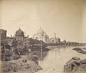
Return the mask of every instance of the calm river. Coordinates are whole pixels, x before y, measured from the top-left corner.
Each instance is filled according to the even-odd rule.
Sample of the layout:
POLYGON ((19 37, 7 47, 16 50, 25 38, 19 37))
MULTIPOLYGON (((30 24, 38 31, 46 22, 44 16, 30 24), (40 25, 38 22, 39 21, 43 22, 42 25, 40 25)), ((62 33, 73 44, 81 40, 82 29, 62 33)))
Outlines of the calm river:
MULTIPOLYGON (((79 57, 81 59, 86 59, 86 55, 79 53, 71 49, 76 48, 74 47, 61 47, 53 46, 48 48, 51 50, 47 51, 39 52, 37 51, 33 54, 35 54, 39 56, 39 64, 42 68, 43 70, 38 71, 37 73, 63 73, 64 71, 64 66, 66 63, 67 62, 73 57, 79 57)), ((82 46, 80 47, 79 45, 79 48, 86 48, 86 46, 82 46)))

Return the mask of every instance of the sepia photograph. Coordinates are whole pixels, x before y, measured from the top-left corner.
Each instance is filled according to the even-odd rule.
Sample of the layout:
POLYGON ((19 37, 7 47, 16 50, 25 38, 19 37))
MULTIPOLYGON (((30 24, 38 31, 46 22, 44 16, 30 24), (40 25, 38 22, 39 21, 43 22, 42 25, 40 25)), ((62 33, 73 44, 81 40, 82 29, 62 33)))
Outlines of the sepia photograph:
POLYGON ((86 0, 0 0, 0 73, 86 73, 86 0))

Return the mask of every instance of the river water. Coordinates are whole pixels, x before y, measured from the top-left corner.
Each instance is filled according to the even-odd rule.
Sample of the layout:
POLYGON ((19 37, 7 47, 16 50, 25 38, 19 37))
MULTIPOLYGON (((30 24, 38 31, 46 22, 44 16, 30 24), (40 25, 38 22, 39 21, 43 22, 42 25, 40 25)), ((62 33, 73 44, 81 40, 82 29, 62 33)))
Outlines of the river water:
MULTIPOLYGON (((83 60, 84 59, 86 59, 86 55, 84 54, 79 53, 71 49, 76 48, 74 47, 62 47, 52 46, 47 48, 51 49, 49 51, 45 51, 41 52, 36 51, 35 54, 38 55, 39 59, 39 64, 42 68, 43 70, 38 71, 37 73, 64 73, 64 65, 71 59, 73 58, 71 57, 78 57, 83 60)), ((76 46, 79 48, 86 48, 86 46, 76 46)))

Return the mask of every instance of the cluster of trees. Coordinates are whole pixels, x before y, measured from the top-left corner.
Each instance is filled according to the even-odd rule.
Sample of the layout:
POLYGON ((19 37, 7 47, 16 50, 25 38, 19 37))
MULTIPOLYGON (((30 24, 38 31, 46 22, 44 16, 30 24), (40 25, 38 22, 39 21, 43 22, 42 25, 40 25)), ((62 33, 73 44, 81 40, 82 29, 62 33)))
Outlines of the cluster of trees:
POLYGON ((33 50, 31 49, 36 48, 40 48, 42 45, 42 47, 46 47, 47 46, 43 41, 35 40, 31 38, 29 39, 28 39, 24 41, 18 41, 14 39, 11 45, 11 46, 7 43, 5 42, 7 41, 1 42, 1 44, 2 58, 2 59, 6 60, 10 60, 10 57, 12 59, 16 59, 20 58, 20 55, 24 55, 28 53, 29 53, 29 49, 33 50))
POLYGON ((31 42, 28 44, 34 45, 32 46, 37 45, 46 47, 47 46, 46 43, 44 43, 41 39, 40 41, 35 39, 30 38, 29 41, 31 42))

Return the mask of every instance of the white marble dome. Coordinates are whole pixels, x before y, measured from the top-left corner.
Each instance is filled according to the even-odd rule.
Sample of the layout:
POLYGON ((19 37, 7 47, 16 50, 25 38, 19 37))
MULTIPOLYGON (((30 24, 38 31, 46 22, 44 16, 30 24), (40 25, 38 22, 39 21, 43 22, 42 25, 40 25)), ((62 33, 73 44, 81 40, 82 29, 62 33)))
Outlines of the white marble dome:
POLYGON ((44 35, 44 31, 40 28, 37 32, 37 34, 44 35))

